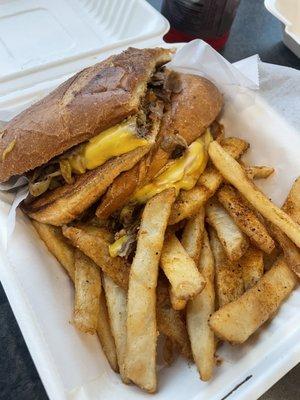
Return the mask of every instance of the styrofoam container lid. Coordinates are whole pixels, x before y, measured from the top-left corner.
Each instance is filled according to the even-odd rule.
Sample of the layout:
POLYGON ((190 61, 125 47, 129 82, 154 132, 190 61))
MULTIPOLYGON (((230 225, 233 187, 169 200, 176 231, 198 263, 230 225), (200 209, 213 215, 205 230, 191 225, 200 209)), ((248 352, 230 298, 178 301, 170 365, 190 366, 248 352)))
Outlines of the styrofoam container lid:
POLYGON ((268 10, 271 13, 280 21, 282 22, 284 28, 283 33, 283 41, 288 48, 292 51, 300 58, 300 0, 265 0, 265 6, 268 10))
POLYGON ((168 21, 148 3, 142 0, 9 0, 0 3, 0 98, 18 90, 22 90, 42 83, 45 79, 52 80, 80 69, 89 64, 95 63, 95 55, 149 39, 161 38, 169 27, 168 21))

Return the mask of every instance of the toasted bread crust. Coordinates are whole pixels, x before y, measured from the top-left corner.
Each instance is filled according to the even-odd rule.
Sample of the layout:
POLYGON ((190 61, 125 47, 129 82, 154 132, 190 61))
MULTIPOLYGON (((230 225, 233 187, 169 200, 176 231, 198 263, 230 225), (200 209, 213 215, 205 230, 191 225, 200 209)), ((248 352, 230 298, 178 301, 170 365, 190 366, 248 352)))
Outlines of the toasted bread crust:
POLYGON ((101 166, 78 177, 74 184, 65 185, 54 190, 46 193, 30 204, 22 207, 24 212, 30 216, 34 220, 44 223, 59 226, 69 223, 78 217, 97 200, 104 193, 108 186, 112 183, 114 178, 120 174, 120 172, 125 171, 133 167, 135 163, 139 161, 150 148, 147 146, 143 146, 123 155, 111 159, 101 166))
MULTIPOLYGON (((182 91, 172 96, 171 108, 163 116, 159 137, 175 134, 180 134, 186 141, 189 144, 202 134, 209 125, 213 122, 220 112, 223 104, 223 99, 221 94, 218 90, 211 82, 204 78, 193 75, 185 74, 180 74, 180 78, 182 85, 182 91)), ((143 159, 130 170, 123 173, 115 180, 103 198, 95 214, 101 219, 105 219, 115 211, 121 208, 125 205, 132 193, 140 186, 151 180, 167 162, 170 155, 157 144, 143 159)))
POLYGON ((112 56, 106 60, 83 70, 72 77, 47 96, 14 118, 5 128, 0 137, 0 183, 8 180, 11 176, 24 173, 41 165, 75 145, 87 140, 104 130, 120 122, 129 116, 137 112, 141 98, 146 90, 147 83, 157 65, 161 65, 170 60, 170 50, 160 48, 150 49, 141 49, 129 48, 120 54, 112 56), (3 157, 9 146, 13 148, 3 157))

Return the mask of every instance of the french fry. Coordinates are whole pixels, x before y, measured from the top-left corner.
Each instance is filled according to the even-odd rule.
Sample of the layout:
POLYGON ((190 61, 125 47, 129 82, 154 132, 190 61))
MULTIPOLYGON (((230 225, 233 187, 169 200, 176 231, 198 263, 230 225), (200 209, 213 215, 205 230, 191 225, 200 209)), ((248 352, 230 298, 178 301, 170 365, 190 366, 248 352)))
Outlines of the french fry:
POLYGON ((194 261, 198 265, 199 263, 203 237, 204 231, 204 224, 205 212, 204 208, 200 208, 197 214, 192 218, 187 221, 182 234, 181 243, 184 248, 188 254, 194 261))
POLYGON ((178 347, 181 353, 185 358, 190 359, 192 358, 190 343, 186 327, 180 312, 175 310, 171 306, 167 280, 160 277, 158 281, 157 292, 157 320, 159 331, 163 333, 175 343, 178 347))
POLYGON ((195 263, 191 257, 187 253, 177 238, 173 233, 170 232, 166 235, 162 251, 160 263, 163 270, 171 285, 171 291, 173 292, 177 299, 181 299, 186 300, 194 296, 202 290, 205 284, 205 281, 203 277, 199 272, 195 263))
POLYGON ((224 340, 237 344, 244 343, 259 327, 275 314, 283 301, 292 291, 296 284, 296 278, 282 257, 275 264, 258 282, 258 283, 246 292, 239 298, 231 303, 226 305, 214 313, 210 319, 210 325, 217 336, 224 340))
POLYGON ((173 342, 169 337, 165 337, 165 340, 163 349, 163 353, 162 354, 165 362, 169 367, 174 361, 174 357, 175 347, 173 342))
MULTIPOLYGON (((213 196, 221 184, 223 180, 222 176, 216 168, 212 167, 207 167, 206 169, 200 177, 195 187, 188 191, 181 191, 173 206, 169 221, 169 225, 173 225, 186 218, 189 218, 197 213, 199 209, 203 206, 208 199, 213 196)), ((231 137, 223 139, 222 146, 233 158, 238 158, 248 149, 249 145, 248 143, 241 139, 231 137)))
POLYGON ((248 247, 249 243, 247 239, 228 213, 216 199, 211 199, 206 206, 206 214, 208 223, 214 228, 223 247, 230 261, 236 261, 244 254, 248 247))
POLYGON ((300 277, 300 251, 297 247, 279 228, 272 224, 270 224, 270 230, 273 236, 276 240, 281 248, 283 252, 288 265, 292 271, 296 274, 299 279, 300 277))
POLYGON ((40 237, 44 242, 48 249, 56 258, 59 262, 64 268, 72 280, 73 282, 75 278, 75 255, 73 246, 68 243, 63 235, 60 227, 56 227, 38 222, 34 220, 31 220, 32 224, 36 230, 40 237))
POLYGON ((104 353, 111 367, 115 372, 119 372, 119 369, 115 344, 113 336, 111 330, 109 317, 107 309, 106 301, 104 291, 101 291, 99 302, 100 306, 100 314, 98 320, 97 334, 102 347, 104 353))
MULTIPOLYGON (((108 276, 119 286, 127 291, 128 286, 130 266, 125 260, 118 257, 113 258, 109 255, 108 248, 110 235, 108 235, 107 231, 100 228, 80 225, 76 227, 65 227, 63 230, 67 238, 85 254, 91 258, 104 271, 108 271, 108 276)), ((182 354, 187 358, 189 353, 184 334, 184 330, 182 324, 179 313, 172 309, 169 300, 169 295, 167 303, 165 296, 162 291, 158 291, 158 304, 163 304, 164 308, 157 306, 158 329, 167 336, 171 335, 170 338, 176 342, 182 354)))
POLYGON ((187 302, 187 300, 178 298, 174 293, 172 290, 172 288, 170 285, 169 290, 170 299, 173 309, 179 311, 185 309, 187 302))
POLYGON ((76 249, 75 254, 75 291, 74 314, 74 323, 77 329, 83 332, 94 334, 97 328, 100 309, 99 301, 101 292, 101 280, 100 271, 97 265, 93 261, 80 251, 76 249))
POLYGON ((296 222, 285 212, 272 203, 255 185, 247 176, 242 166, 232 157, 215 141, 212 141, 209 146, 209 154, 211 159, 215 166, 228 181, 239 190, 239 191, 252 205, 258 211, 268 220, 278 227, 300 248, 300 225, 296 222))
POLYGON ((126 291, 115 284, 115 282, 107 275, 103 274, 103 283, 110 322, 111 328, 112 333, 114 338, 120 374, 121 378, 124 383, 130 383, 125 373, 125 362, 126 340, 126 326, 127 306, 126 291))
POLYGON ((188 332, 190 338, 193 357, 202 380, 207 381, 211 379, 215 362, 215 339, 214 334, 208 324, 208 321, 215 309, 214 271, 214 260, 207 234, 205 231, 201 254, 199 268, 206 280, 206 285, 201 293, 197 295, 193 299, 188 302, 186 318, 188 332))
POLYGON ((300 224, 300 177, 298 177, 295 181, 292 187, 282 208, 296 223, 300 224))
POLYGON ((227 257, 220 241, 219 240, 215 230, 212 227, 209 231, 210 240, 210 244, 214 258, 215 264, 215 284, 217 301, 219 307, 223 307, 224 305, 233 301, 240 297, 244 293, 244 288, 242 276, 242 271, 238 264, 230 261, 227 257))
POLYGON ((265 179, 269 177, 270 175, 274 173, 274 169, 273 167, 263 166, 246 166, 244 167, 247 175, 250 179, 265 179))
POLYGON ((62 229, 64 236, 68 238, 75 247, 78 248, 95 262, 116 284, 127 290, 129 273, 129 265, 123 258, 119 257, 112 258, 109 253, 108 247, 109 243, 102 229, 95 229, 95 232, 87 231, 81 227, 65 226, 62 229))
POLYGON ((263 254, 261 250, 254 247, 250 246, 244 255, 240 258, 238 262, 242 270, 242 274, 244 285, 245 291, 249 289, 257 283, 262 276, 264 272, 264 265, 263 254))
POLYGON ((127 342, 125 358, 125 368, 127 377, 143 389, 151 393, 155 392, 157 387, 156 368, 156 349, 157 335, 156 312, 156 290, 159 262, 164 240, 164 236, 172 205, 175 199, 175 190, 165 190, 148 201, 144 209, 137 241, 137 249, 131 266, 128 292, 127 315, 127 342))
MULTIPOLYGON (((36 221, 32 221, 34 226, 51 253, 55 256, 68 273, 73 283, 75 282, 75 249, 67 243, 65 238, 61 232, 61 228, 56 227, 44 224, 36 221)), ((103 350, 112 369, 117 372, 118 370, 117 358, 114 340, 111 333, 108 315, 107 312, 105 300, 103 293, 101 291, 99 302, 99 315, 97 329, 97 333, 103 350)))
POLYGON ((255 211, 250 208, 240 194, 230 185, 224 185, 218 192, 218 199, 233 219, 237 225, 250 239, 255 245, 263 251, 269 254, 274 250, 275 244, 263 223, 259 219, 255 213, 255 211))
MULTIPOLYGON (((197 267, 199 263, 203 237, 204 227, 204 223, 205 213, 204 208, 200 208, 199 212, 192 218, 187 221, 184 227, 183 234, 182 233, 181 243, 188 254, 194 261, 197 267)), ((175 310, 183 310, 186 306, 187 300, 180 299, 176 295, 171 289, 170 291, 170 298, 172 306, 175 310)))

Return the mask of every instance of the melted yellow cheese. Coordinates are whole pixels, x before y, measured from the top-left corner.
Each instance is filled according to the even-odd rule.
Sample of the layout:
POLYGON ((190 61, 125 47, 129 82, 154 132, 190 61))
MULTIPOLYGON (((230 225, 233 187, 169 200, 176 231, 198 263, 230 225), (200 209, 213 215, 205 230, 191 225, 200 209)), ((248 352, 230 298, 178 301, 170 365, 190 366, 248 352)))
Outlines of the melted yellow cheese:
POLYGON ((149 141, 143 138, 138 137, 136 131, 136 121, 134 117, 124 122, 108 129, 102 132, 98 135, 94 137, 81 147, 79 152, 68 157, 69 162, 73 172, 81 174, 88 170, 94 169, 112 158, 129 152, 139 147, 149 144, 149 141))
POLYGON ((118 239, 113 243, 109 245, 109 253, 111 257, 117 257, 122 248, 123 244, 127 241, 128 237, 126 234, 118 239))
POLYGON ((181 189, 186 190, 192 189, 195 185, 199 177, 205 168, 208 160, 208 146, 212 139, 211 133, 208 128, 205 134, 190 145, 182 157, 167 164, 167 165, 159 175, 155 177, 153 181, 136 191, 130 200, 133 202, 140 203, 144 203, 157 194, 168 188, 176 188, 177 195, 181 189))

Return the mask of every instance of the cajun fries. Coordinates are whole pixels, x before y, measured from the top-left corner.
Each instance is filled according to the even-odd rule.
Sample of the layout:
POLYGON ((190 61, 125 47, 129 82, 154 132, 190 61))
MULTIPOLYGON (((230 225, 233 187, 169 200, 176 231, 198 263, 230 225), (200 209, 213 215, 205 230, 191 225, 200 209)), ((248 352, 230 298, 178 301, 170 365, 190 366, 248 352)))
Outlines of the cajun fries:
POLYGON ((170 366, 178 352, 190 361, 195 362, 201 381, 211 380, 216 363, 216 345, 218 338, 233 343, 243 343, 276 313, 283 301, 296 286, 296 275, 300 277, 300 210, 300 177, 296 180, 282 208, 277 208, 252 182, 256 179, 266 179, 275 171, 271 166, 247 166, 237 161, 250 145, 241 139, 224 137, 224 129, 217 126, 216 139, 209 147, 210 160, 193 189, 176 191, 172 189, 162 190, 145 204, 129 203, 120 213, 105 221, 95 218, 94 212, 73 224, 59 228, 33 221, 33 225, 48 248, 63 266, 75 284, 74 326, 84 333, 97 333, 108 362, 126 384, 134 383, 151 394, 157 390, 156 359, 158 334, 163 336, 162 358, 170 366))
POLYGON ((296 277, 290 270, 283 258, 280 258, 270 270, 260 279, 258 283, 246 292, 238 299, 224 306, 214 313, 210 319, 210 326, 219 338, 230 342, 239 344, 244 342, 266 321, 275 314, 283 300, 289 295, 296 285, 296 277))
POLYGON ((208 223, 214 228, 223 247, 229 260, 234 262, 240 258, 244 254, 247 249, 249 244, 247 239, 223 207, 215 199, 211 199, 213 200, 208 201, 206 208, 206 215, 208 223))
POLYGON ((74 324, 80 331, 93 334, 96 332, 100 310, 101 279, 100 270, 94 262, 79 250, 75 250, 75 293, 74 316, 74 324))
POLYGON ((265 252, 269 254, 274 250, 275 244, 264 225, 251 208, 247 205, 245 201, 231 185, 224 185, 218 192, 218 199, 233 219, 238 226, 250 239, 255 245, 265 252))
POLYGON ((244 291, 244 288, 242 276, 242 270, 236 262, 234 263, 229 260, 226 255, 223 247, 221 243, 218 238, 216 231, 214 229, 210 229, 209 232, 210 239, 210 243, 215 262, 215 279, 216 295, 219 307, 221 307, 228 303, 232 302, 240 297, 244 291))
POLYGON ((199 268, 206 280, 206 285, 201 293, 200 293, 188 302, 186 319, 187 321, 187 327, 191 343, 191 346, 194 360, 197 366, 201 379, 207 381, 211 379, 215 362, 215 351, 216 343, 213 331, 211 329, 208 324, 209 317, 211 316, 215 309, 214 271, 214 261, 207 234, 205 231, 201 254, 199 268))
POLYGON ((175 194, 173 188, 160 193, 148 201, 143 212, 142 219, 137 242, 137 250, 131 268, 130 273, 128 293, 127 316, 127 341, 125 359, 125 366, 126 376, 141 387, 151 393, 156 391, 156 345, 157 335, 156 312, 156 290, 160 255, 162 250, 165 232, 172 205, 175 199, 175 194))
POLYGON ((240 191, 240 192, 265 218, 273 223, 277 226, 300 248, 300 225, 296 222, 285 212, 272 203, 255 185, 247 176, 242 166, 215 141, 209 145, 209 155, 215 166, 225 178, 227 180, 240 191))
POLYGON ((166 234, 166 236, 161 256, 161 266, 171 285, 171 290, 177 299, 186 300, 193 297, 202 290, 205 284, 205 281, 203 277, 199 272, 195 263, 191 257, 187 253, 177 238, 173 233, 166 234))

